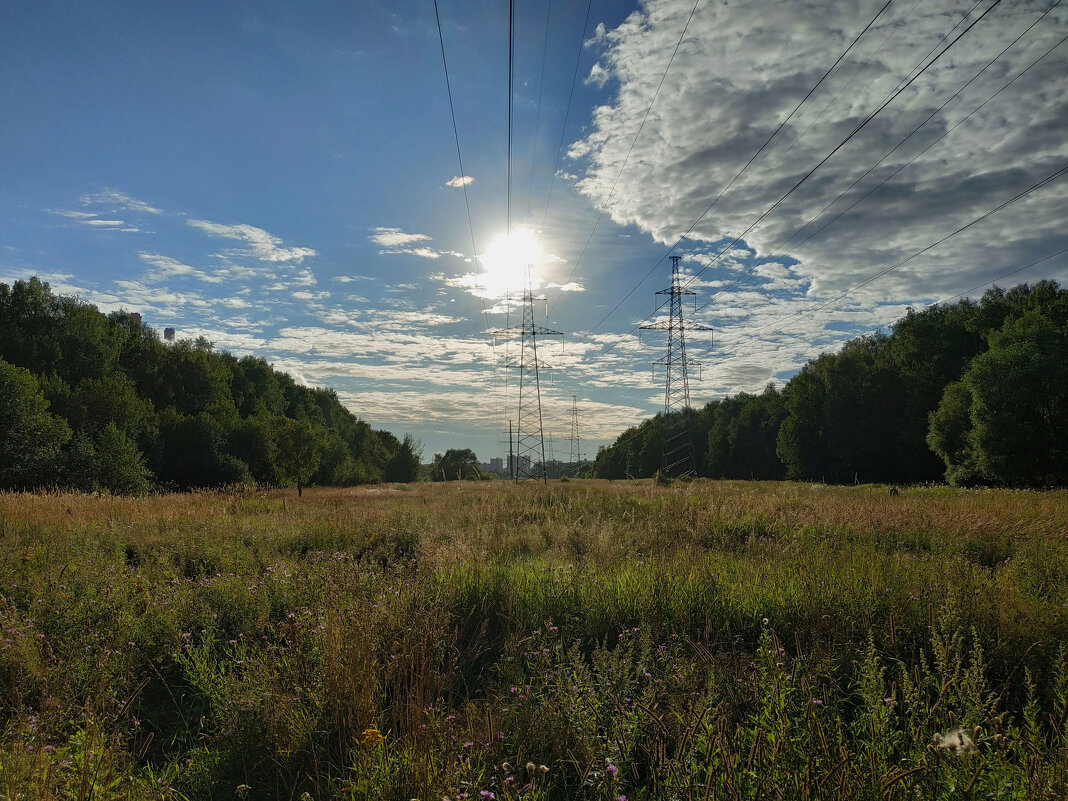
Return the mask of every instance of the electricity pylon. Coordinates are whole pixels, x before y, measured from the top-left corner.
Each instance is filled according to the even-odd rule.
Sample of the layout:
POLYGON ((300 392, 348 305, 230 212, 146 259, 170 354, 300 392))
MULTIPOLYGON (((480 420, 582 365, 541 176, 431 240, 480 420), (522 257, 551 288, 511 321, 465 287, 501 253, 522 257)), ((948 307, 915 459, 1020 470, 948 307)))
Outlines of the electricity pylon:
MULTIPOLYGON (((687 327, 683 314, 683 296, 694 296, 696 305, 696 292, 683 289, 679 268, 680 256, 672 255, 672 283, 669 289, 657 291, 656 295, 668 295, 670 308, 668 321, 639 326, 644 330, 666 330, 668 334, 668 347, 666 355, 653 362, 653 368, 664 367, 666 376, 665 393, 665 420, 673 430, 666 432, 662 462, 662 472, 667 476, 677 476, 695 473, 692 437, 685 420, 684 412, 690 408, 689 389, 689 369, 693 367, 700 368, 702 363, 686 355, 685 335, 687 327), (680 424, 671 425, 671 412, 680 412, 680 424)), ((712 327, 691 323, 688 327, 691 331, 712 331, 712 327)))
POLYGON ((573 402, 571 416, 570 441, 570 459, 571 471, 573 475, 577 475, 581 458, 581 443, 579 431, 577 396, 573 395, 573 402))
POLYGON ((562 336, 562 332, 536 325, 534 321, 533 303, 534 298, 529 286, 523 293, 523 324, 493 331, 490 333, 520 337, 520 351, 518 359, 506 365, 519 370, 519 397, 514 476, 516 482, 528 480, 541 480, 547 483, 545 442, 540 393, 540 369, 548 366, 537 359, 537 338, 547 336, 562 336))

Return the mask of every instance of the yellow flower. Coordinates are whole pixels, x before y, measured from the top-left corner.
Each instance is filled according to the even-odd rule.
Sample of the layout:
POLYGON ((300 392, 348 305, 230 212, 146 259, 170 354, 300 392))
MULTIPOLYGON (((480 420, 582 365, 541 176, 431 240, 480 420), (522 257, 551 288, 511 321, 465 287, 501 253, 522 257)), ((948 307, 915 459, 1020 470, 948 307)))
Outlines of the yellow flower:
POLYGON ((361 733, 361 742, 365 745, 373 745, 383 742, 385 738, 375 727, 368 727, 361 733))

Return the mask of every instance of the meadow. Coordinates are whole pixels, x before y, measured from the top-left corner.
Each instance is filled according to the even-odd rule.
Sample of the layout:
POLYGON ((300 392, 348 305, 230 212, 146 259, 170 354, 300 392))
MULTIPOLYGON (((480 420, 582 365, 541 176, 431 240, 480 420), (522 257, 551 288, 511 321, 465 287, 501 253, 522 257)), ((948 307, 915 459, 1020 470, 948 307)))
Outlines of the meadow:
POLYGON ((423 801, 550 799, 1065 799, 1068 788, 1068 492, 914 488, 893 497, 881 486, 834 487, 780 482, 575 482, 516 486, 502 482, 396 485, 341 489, 211 492, 130 498, 73 494, 0 494, 0 799, 419 799, 423 801))

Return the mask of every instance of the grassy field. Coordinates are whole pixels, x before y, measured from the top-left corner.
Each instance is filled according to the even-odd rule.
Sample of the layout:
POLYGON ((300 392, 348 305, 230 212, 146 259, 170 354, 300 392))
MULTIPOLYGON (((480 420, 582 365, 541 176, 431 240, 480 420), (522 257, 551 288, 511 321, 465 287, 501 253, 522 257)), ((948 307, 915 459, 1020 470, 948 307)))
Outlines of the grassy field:
POLYGON ((541 799, 1065 799, 1068 784, 1068 493, 914 489, 891 498, 884 488, 743 482, 697 482, 672 486, 575 481, 544 486, 466 483, 291 492, 206 493, 133 499, 71 495, 0 495, 0 798, 11 799, 541 799))

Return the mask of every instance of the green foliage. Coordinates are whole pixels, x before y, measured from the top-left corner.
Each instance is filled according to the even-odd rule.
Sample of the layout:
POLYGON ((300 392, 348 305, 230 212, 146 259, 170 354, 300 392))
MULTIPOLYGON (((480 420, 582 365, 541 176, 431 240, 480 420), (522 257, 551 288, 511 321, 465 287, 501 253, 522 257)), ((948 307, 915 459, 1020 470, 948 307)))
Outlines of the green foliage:
POLYGON ((398 481, 414 479, 410 452, 390 432, 376 431, 345 408, 332 390, 306 388, 274 369, 263 359, 219 353, 204 339, 166 344, 137 318, 123 311, 104 316, 91 305, 53 294, 48 285, 36 278, 0 286, 0 359, 29 372, 5 383, 12 423, 25 418, 25 426, 4 431, 12 446, 0 487, 63 485, 87 490, 144 493, 146 479, 161 488, 189 489, 255 482, 267 485, 296 479, 289 462, 283 471, 278 438, 286 436, 287 421, 306 420, 316 427, 321 453, 311 477, 301 473, 299 483, 346 485, 379 482, 390 463, 398 481), (42 394, 47 406, 25 398, 42 394), (31 388, 25 375, 37 381, 31 388))
MULTIPOLYGON (((299 495, 318 469, 324 450, 329 443, 324 443, 324 431, 307 420, 294 420, 286 419, 277 434, 278 462, 278 469, 284 477, 296 483, 299 495)), ((335 444, 341 440, 334 439, 335 444)))
POLYGON ((475 453, 470 449, 449 449, 443 454, 435 454, 430 470, 432 481, 471 480, 481 480, 481 474, 478 467, 479 461, 475 453))
POLYGON ((33 375, 27 370, 0 360, 0 489, 25 489, 43 486, 54 481, 62 447, 72 435, 65 421, 48 412, 48 404, 33 375))
POLYGON ((754 479, 782 478, 833 483, 919 483, 946 479, 957 485, 1048 486, 1068 483, 1065 387, 1068 383, 1063 355, 1068 328, 1068 293, 1049 280, 1008 290, 992 289, 977 303, 968 301, 911 312, 894 324, 892 334, 852 339, 837 353, 824 353, 804 366, 778 393, 772 386, 759 396, 742 394, 707 404, 702 410, 659 415, 621 434, 613 445, 598 452, 593 475, 608 479, 650 477, 660 468, 667 435, 686 426, 698 447, 694 455, 699 476, 754 479))
POLYGON ((1034 308, 1009 321, 1000 330, 990 333, 990 348, 973 359, 960 382, 948 386, 939 407, 931 419, 930 445, 944 459, 949 482, 964 485, 975 481, 1010 486, 1044 486, 1068 484, 1068 369, 1063 358, 1068 341, 1068 324, 1054 320, 1034 308))
POLYGON ((422 445, 410 435, 405 435, 403 440, 386 466, 383 475, 385 481, 393 483, 407 483, 417 481, 421 473, 421 465, 422 445))

